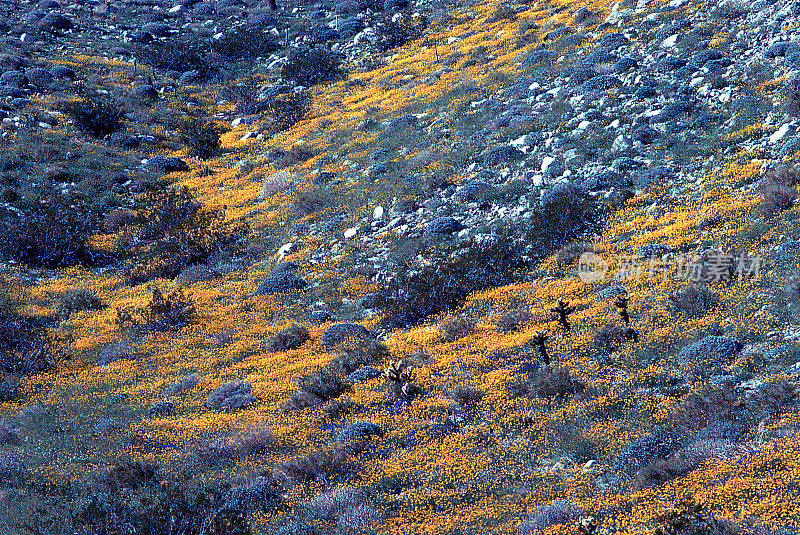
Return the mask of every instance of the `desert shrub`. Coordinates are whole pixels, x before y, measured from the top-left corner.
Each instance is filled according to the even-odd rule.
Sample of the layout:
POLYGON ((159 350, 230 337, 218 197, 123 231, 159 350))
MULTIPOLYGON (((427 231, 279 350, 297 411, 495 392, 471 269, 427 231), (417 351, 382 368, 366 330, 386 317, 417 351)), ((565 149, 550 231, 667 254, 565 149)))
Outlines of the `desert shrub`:
POLYGON ((232 29, 227 32, 219 39, 212 42, 211 50, 219 55, 224 61, 241 61, 254 59, 258 57, 266 57, 271 53, 279 49, 280 45, 273 35, 259 28, 250 26, 241 26, 232 29))
POLYGON ((329 326, 323 334, 320 341, 326 349, 331 349, 348 340, 357 339, 361 339, 366 340, 374 338, 374 335, 367 329, 363 325, 351 323, 336 323, 329 326))
POLYGON ((170 397, 178 395, 183 395, 198 385, 200 381, 200 377, 196 374, 181 376, 179 379, 167 387, 164 392, 164 396, 170 397))
POLYGON ((351 397, 344 395, 327 402, 322 408, 322 410, 329 419, 334 420, 350 414, 359 408, 359 405, 352 401, 351 397))
POLYGON ((481 401, 486 392, 470 386, 463 386, 459 385, 451 388, 447 392, 448 397, 459 405, 464 407, 473 406, 481 401))
POLYGON ((540 532, 549 527, 560 524, 571 524, 577 520, 581 514, 579 509, 571 501, 565 500, 560 500, 541 506, 537 509, 536 513, 521 523, 517 533, 520 535, 529 535, 540 532))
POLYGON ((327 369, 332 372, 343 375, 348 375, 352 373, 363 366, 376 365, 384 362, 390 358, 390 352, 387 346, 382 342, 370 339, 358 338, 350 338, 337 345, 336 350, 336 357, 327 365, 327 369))
POLYGON ((274 435, 264 422, 259 423, 253 423, 243 428, 215 436, 198 438, 190 447, 191 453, 196 457, 206 466, 212 466, 217 463, 226 460, 243 458, 248 456, 257 455, 266 451, 274 444, 274 435))
POLYGON ((679 448, 680 444, 675 436, 663 433, 656 433, 643 436, 630 442, 624 446, 613 462, 613 470, 617 473, 630 475, 654 461, 665 459, 679 448))
POLYGON ((512 397, 544 398, 550 400, 562 400, 585 389, 585 385, 573 379, 566 368, 556 367, 544 367, 509 384, 509 392, 512 397))
POLYGON ((335 447, 327 449, 318 450, 307 455, 296 456, 276 466, 276 472, 287 478, 291 483, 306 483, 320 480, 328 482, 332 479, 347 472, 349 457, 349 450, 345 447, 335 447))
POLYGON ((488 20, 489 22, 506 21, 515 21, 517 17, 514 8, 507 4, 500 4, 495 10, 492 16, 488 20))
POLYGON ((72 313, 89 310, 101 310, 104 306, 101 300, 96 297, 90 290, 77 288, 68 291, 62 296, 57 307, 56 316, 61 319, 68 319, 72 313))
POLYGON ((666 459, 658 459, 649 463, 638 471, 634 477, 633 488, 637 491, 648 487, 660 485, 672 480, 680 477, 694 470, 698 465, 684 458, 680 455, 674 455, 666 459))
MULTIPOLYGON (((15 375, 4 372, 0 372, 0 402, 14 401, 19 399, 21 393, 19 379, 15 375)), ((0 437, 4 434, 0 429, 0 437)), ((0 442, 1 443, 4 441, 0 438, 0 442)))
POLYGON ((473 238, 469 245, 456 253, 419 269, 407 264, 400 266, 396 277, 380 290, 378 298, 385 316, 383 321, 391 328, 405 327, 417 324, 434 314, 452 310, 471 292, 510 283, 518 271, 527 264, 523 244, 508 236, 491 235, 481 242, 473 238))
POLYGON ((181 72, 196 71, 202 80, 208 75, 212 67, 208 60, 208 46, 197 41, 182 41, 175 39, 168 39, 164 41, 154 41, 150 43, 137 45, 135 49, 135 55, 138 61, 151 67, 157 69, 177 71, 181 72))
POLYGON ((303 509, 307 518, 326 523, 337 522, 340 528, 344 528, 344 532, 362 532, 370 528, 379 521, 382 515, 379 510, 375 509, 372 505, 368 495, 364 490, 347 487, 342 487, 318 495, 312 500, 304 505, 303 509))
POLYGON ((744 410, 746 406, 739 398, 733 389, 718 387, 708 386, 699 392, 689 395, 681 404, 674 414, 674 418, 677 425, 691 431, 705 428, 713 423, 721 421, 738 420, 745 418, 744 410))
POLYGON ((710 309, 718 305, 720 301, 719 294, 708 288, 707 286, 698 284, 689 284, 673 292, 669 297, 670 306, 673 311, 679 314, 689 317, 701 317, 708 313, 710 309))
POLYGON ((316 372, 302 377, 298 381, 298 386, 297 390, 289 399, 286 406, 287 410, 297 410, 310 407, 318 407, 324 405, 327 401, 340 395, 345 392, 349 391, 351 387, 350 383, 345 378, 324 368, 316 372))
POLYGON ((797 387, 785 377, 780 377, 762 385, 747 399, 747 404, 751 411, 760 419, 772 417, 788 411, 797 404, 799 398, 798 395, 797 387))
POLYGON ((217 155, 220 150, 220 135, 225 131, 219 124, 212 122, 207 122, 201 118, 194 117, 182 124, 179 130, 179 135, 181 139, 189 148, 192 156, 205 160, 217 155))
POLYGON ((718 519, 708 513, 706 507, 701 504, 690 501, 681 501, 670 511, 656 517, 657 526, 655 530, 655 535, 737 535, 741 532, 736 526, 724 519, 718 519))
POLYGON ((563 246, 558 252, 556 256, 557 263, 562 266, 571 264, 578 260, 582 254, 589 252, 596 253, 599 251, 591 244, 577 241, 573 241, 563 246))
POLYGON ((762 213, 767 217, 773 216, 792 207, 797 199, 798 195, 797 187, 800 182, 800 169, 794 166, 787 166, 781 166, 770 172, 759 182, 758 191, 762 198, 762 213))
POLYGON ((323 48, 293 48, 289 54, 287 61, 281 68, 281 77, 295 82, 300 85, 308 87, 333 79, 341 74, 340 68, 341 62, 340 56, 334 52, 323 48))
POLYGON ((505 334, 517 331, 524 325, 529 322, 534 318, 534 315, 527 306, 523 306, 512 309, 501 316, 497 321, 495 325, 496 331, 505 334))
POLYGON ((219 412, 233 412, 251 405, 258 400, 250 394, 252 386, 249 381, 235 381, 235 380, 221 385, 214 389, 207 399, 206 404, 206 408, 219 412))
POLYGON ((308 329, 304 326, 296 323, 273 335, 267 343, 268 350, 273 352, 284 351, 298 348, 310 339, 308 329))
POLYGON ((101 474, 100 479, 101 485, 107 487, 112 493, 122 489, 137 489, 143 486, 152 486, 157 483, 155 477, 159 466, 148 463, 142 463, 138 461, 130 461, 116 460, 108 470, 101 474))
POLYGON ((293 166, 301 163, 313 157, 314 153, 301 145, 294 145, 287 151, 275 162, 275 167, 282 168, 293 166))
POLYGON ((462 315, 458 315, 447 318, 439 327, 444 342, 449 343, 459 339, 474 331, 477 324, 477 318, 473 318, 462 315))
POLYGON ((16 303, 7 297, 0 294, 0 370, 14 374, 21 374, 34 373, 50 368, 57 362, 59 355, 55 340, 40 323, 19 313, 16 303))
POLYGON ((337 441, 342 442, 346 442, 352 440, 358 440, 375 436, 383 436, 384 432, 380 426, 371 422, 355 422, 342 429, 337 435, 337 441))
POLYGON ((617 351, 625 345, 631 338, 630 332, 628 328, 620 325, 606 325, 599 330, 595 334, 593 338, 593 347, 598 351, 606 355, 617 351))
POLYGON ((123 341, 119 341, 110 343, 103 348, 96 363, 99 366, 106 366, 114 362, 122 360, 132 360, 136 359, 134 347, 129 342, 123 341))
POLYGON ((19 200, 12 206, 0 206, 0 255, 9 260, 27 264, 32 267, 41 267, 52 268, 76 264, 95 265, 98 258, 85 245, 86 238, 91 234, 94 224, 99 217, 87 201, 77 196, 57 194, 42 195, 19 200))
POLYGON ((291 204, 291 208, 298 216, 303 217, 319 212, 329 204, 328 195, 318 190, 311 191, 298 193, 291 204))
POLYGON ((308 95, 304 92, 281 95, 269 98, 260 105, 260 111, 266 115, 267 122, 266 129, 270 132, 279 132, 290 128, 298 122, 303 119, 308 109, 308 95))
POLYGON ((259 85, 256 81, 249 79, 236 84, 232 83, 225 86, 222 90, 222 97, 236 105, 236 113, 239 115, 250 115, 262 112, 265 107, 264 100, 259 99, 260 89, 259 85))
MULTIPOLYGON (((67 518, 62 519, 62 526, 67 525, 70 533, 85 533, 102 534, 119 533, 118 526, 124 526, 128 533, 180 533, 185 534, 208 533, 219 535, 249 535, 251 532, 247 523, 246 512, 226 507, 231 492, 225 487, 195 489, 165 481, 159 485, 146 484, 135 490, 113 491, 105 487, 83 490, 85 496, 76 501, 67 518)), ((39 519, 30 519, 35 523, 39 519)))
POLYGON ((120 129, 121 125, 122 111, 119 105, 106 98, 87 97, 79 100, 66 102, 60 107, 61 111, 72 118, 77 128, 87 134, 97 138, 111 134, 120 129))
POLYGON ((548 189, 542 199, 540 204, 533 212, 533 216, 528 222, 529 227, 526 236, 529 241, 540 255, 544 255, 563 246, 582 235, 594 232, 599 228, 600 213, 596 200, 589 195, 586 189, 571 183, 563 183, 548 189))
POLYGON ((196 200, 187 188, 176 189, 157 187, 150 187, 138 197, 137 225, 128 231, 138 238, 138 244, 123 252, 136 257, 137 261, 129 271, 129 283, 138 284, 157 278, 173 278, 180 274, 187 266, 204 263, 211 257, 223 258, 237 251, 240 246, 239 240, 248 226, 241 220, 226 221, 223 209, 204 206, 196 200))
POLYGON ((407 19, 403 19, 395 21, 389 20, 384 22, 378 23, 377 27, 378 33, 378 38, 375 44, 378 50, 384 52, 403 45, 410 40, 418 39, 423 33, 427 25, 427 18, 423 16, 407 19))
POLYGON ((783 91, 783 109, 789 116, 794 117, 800 115, 800 79, 794 78, 788 82, 783 91))
POLYGON ((160 331, 170 331, 177 330, 188 324, 193 319, 195 312, 194 302, 184 294, 183 289, 177 289, 167 295, 163 294, 158 288, 153 288, 151 298, 143 314, 143 322, 142 327, 145 332, 160 331))

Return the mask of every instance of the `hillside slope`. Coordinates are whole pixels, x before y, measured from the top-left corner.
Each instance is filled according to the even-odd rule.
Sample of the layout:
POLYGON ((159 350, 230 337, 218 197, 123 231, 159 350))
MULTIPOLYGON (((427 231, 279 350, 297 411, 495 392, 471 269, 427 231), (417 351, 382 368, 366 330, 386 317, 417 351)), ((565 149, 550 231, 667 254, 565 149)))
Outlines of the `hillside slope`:
POLYGON ((0 254, 4 295, 0 304, 0 526, 7 533, 583 533, 794 533, 800 524, 797 380, 800 372, 800 226, 797 118, 800 114, 800 10, 794 2, 738 1, 467 3, 343 2, 278 6, 235 2, 45 2, 9 4, 0 58, 3 125, 0 165, 0 254))

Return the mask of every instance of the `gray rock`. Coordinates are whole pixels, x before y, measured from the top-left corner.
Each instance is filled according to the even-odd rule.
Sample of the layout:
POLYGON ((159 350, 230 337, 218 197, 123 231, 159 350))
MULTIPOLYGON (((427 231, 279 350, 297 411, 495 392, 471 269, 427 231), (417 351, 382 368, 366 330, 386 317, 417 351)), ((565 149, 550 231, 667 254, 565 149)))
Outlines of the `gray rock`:
POLYGON ((71 20, 62 14, 52 12, 45 15, 39 22, 39 27, 43 30, 49 31, 62 30, 68 30, 73 28, 73 24, 71 20))
POLYGON ((450 216, 446 216, 435 219, 426 225, 424 233, 427 235, 437 235, 452 234, 458 232, 464 228, 461 222, 450 216))
POLYGON ((190 169, 187 163, 178 157, 166 157, 162 155, 157 155, 148 160, 146 167, 151 170, 164 173, 181 172, 188 172, 190 169))
POLYGON ((159 94, 157 90, 151 85, 142 85, 134 88, 131 94, 135 97, 153 101, 158 100, 159 94))
POLYGON ((56 65, 49 70, 50 74, 57 79, 66 79, 73 80, 76 78, 76 74, 74 70, 69 67, 61 65, 56 65))
POLYGON ((55 78, 51 72, 42 68, 37 67, 28 70, 25 75, 29 79, 30 83, 37 87, 38 89, 43 90, 49 88, 55 79, 55 78))

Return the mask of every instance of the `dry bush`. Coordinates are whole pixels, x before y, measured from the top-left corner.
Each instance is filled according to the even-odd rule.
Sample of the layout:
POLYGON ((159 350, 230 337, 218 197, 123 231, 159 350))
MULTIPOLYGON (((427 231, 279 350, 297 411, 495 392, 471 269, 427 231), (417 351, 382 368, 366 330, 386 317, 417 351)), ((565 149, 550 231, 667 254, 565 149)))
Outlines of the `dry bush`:
POLYGON ((139 487, 153 485, 155 482, 155 476, 158 469, 157 465, 135 461, 129 461, 117 460, 107 472, 103 473, 100 477, 99 482, 113 492, 123 489, 138 489, 139 487))
POLYGON ((187 324, 193 319, 195 312, 194 302, 184 294, 182 289, 176 290, 165 296, 161 292, 158 288, 153 288, 151 299, 143 314, 144 323, 142 327, 145 332, 178 330, 187 324))
POLYGON ((447 392, 447 396, 461 406, 472 406, 480 402, 486 392, 476 388, 468 386, 459 386, 461 385, 450 388, 447 392))
POLYGON ((554 367, 545 367, 525 376, 521 379, 509 384, 509 392, 512 397, 544 398, 550 400, 562 400, 585 389, 585 385, 573 379, 566 368, 554 367))
POLYGON ((248 456, 262 453, 274 445, 274 436, 265 422, 251 423, 245 427, 235 431, 217 436, 200 438, 193 443, 191 451, 204 465, 211 466, 220 461, 231 459, 238 459, 248 456))
POLYGON ((606 325, 597 332, 593 339, 593 347, 598 351, 606 355, 617 351, 623 347, 627 342, 631 340, 631 330, 625 326, 617 325, 606 325))
POLYGON ((789 116, 794 117, 800 116, 800 79, 795 78, 788 83, 784 91, 783 98, 783 109, 789 116))
POLYGON ((761 208, 762 212, 765 217, 771 217, 791 208, 797 199, 798 195, 797 187, 800 182, 800 169, 796 166, 780 166, 766 175, 759 184, 758 189, 763 201, 761 208))
POLYGON ((676 313, 689 317, 700 317, 706 315, 710 309, 718 305, 720 301, 719 294, 708 288, 707 286, 699 284, 690 284, 673 292, 669 297, 671 309, 676 313))
POLYGON ((715 422, 726 420, 736 420, 745 406, 732 389, 726 388, 718 388, 707 386, 700 392, 691 395, 686 398, 675 413, 674 417, 676 424, 690 430, 702 429, 715 422))
POLYGON ((327 481, 346 472, 348 467, 349 452, 347 448, 339 447, 319 450, 307 455, 296 456, 275 467, 276 475, 283 477, 296 484, 301 484, 320 480, 327 481))
POLYGON ((511 310, 499 318, 495 325, 497 332, 505 334, 517 331, 534 318, 534 314, 530 310, 529 306, 523 306, 511 310))
POLYGON ((635 476, 633 486, 634 490, 638 491, 644 488, 660 485, 674 479, 682 476, 690 472, 698 466, 679 455, 675 455, 667 459, 659 459, 650 463, 638 471, 635 476))
POLYGON ((338 396, 351 389, 351 385, 345 378, 338 374, 333 373, 324 368, 309 375, 301 377, 298 381, 298 386, 297 390, 287 401, 284 408, 289 411, 322 406, 329 400, 338 396))
POLYGON ((267 349, 272 352, 277 352, 297 349, 310 339, 309 330, 304 326, 296 323, 273 335, 267 343, 267 349))
POLYGON ((61 297, 56 312, 56 316, 60 319, 68 319, 72 313, 89 310, 101 310, 105 305, 89 290, 76 288, 68 291, 61 297))
POLYGON ((798 391, 796 386, 783 376, 762 385, 748 398, 747 403, 751 411, 761 419, 776 416, 789 410, 797 404, 798 400, 798 391))
POLYGON ((416 368, 424 367, 429 365, 433 363, 435 359, 428 351, 421 347, 419 347, 411 354, 405 357, 403 360, 416 368))
POLYGON ((386 361, 391 357, 391 353, 386 345, 380 341, 358 338, 350 338, 336 347, 336 358, 328 364, 328 370, 344 375, 348 375, 354 371, 364 366, 375 365, 381 364, 386 361))
POLYGON ((573 241, 562 247, 557 253, 556 258, 558 264, 563 266, 572 264, 579 259, 582 254, 588 252, 595 253, 602 252, 590 243, 581 242, 577 241, 573 241))
POLYGON ((323 406, 322 410, 330 420, 334 420, 350 414, 361 407, 352 400, 348 395, 344 395, 329 401, 323 406))
POLYGON ((477 324, 477 318, 473 318, 462 315, 456 315, 458 316, 453 316, 444 321, 439 327, 444 342, 449 343, 459 339, 473 332, 477 324))
POLYGON ((514 9, 510 5, 506 4, 502 4, 498 6, 488 22, 507 21, 515 21, 517 17, 514 9))

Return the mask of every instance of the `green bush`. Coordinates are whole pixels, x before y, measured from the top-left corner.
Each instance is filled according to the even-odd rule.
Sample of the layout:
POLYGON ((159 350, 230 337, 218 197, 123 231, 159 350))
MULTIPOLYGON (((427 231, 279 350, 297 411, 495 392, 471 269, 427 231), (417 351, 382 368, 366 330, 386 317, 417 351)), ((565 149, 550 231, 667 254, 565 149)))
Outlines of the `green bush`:
POLYGON ((418 324, 433 314, 452 310, 472 292, 508 284, 513 281, 518 271, 527 265, 522 244, 509 235, 492 235, 487 239, 480 241, 473 239, 470 244, 453 257, 444 253, 441 259, 420 268, 407 264, 400 266, 396 277, 379 292, 379 299, 385 315, 383 321, 391 328, 400 328, 418 324))
POLYGON ((194 198, 187 188, 175 189, 156 185, 147 189, 138 199, 137 224, 127 231, 139 240, 122 252, 135 258, 135 263, 129 270, 129 281, 134 285, 157 278, 174 278, 188 266, 204 263, 212 257, 224 258, 238 251, 241 245, 240 240, 247 228, 246 224, 240 220, 226 221, 223 209, 205 207, 194 198))
POLYGON ((271 53, 279 49, 280 45, 273 35, 258 28, 243 26, 228 31, 218 40, 212 42, 211 50, 219 55, 226 61, 241 61, 254 59, 258 57, 266 57, 271 53))
POLYGON ((52 367, 56 362, 59 356, 56 341, 40 323, 19 313, 16 304, 6 296, 0 296, 0 370, 14 374, 22 374, 35 373, 52 367))
POLYGON ((332 80, 341 74, 340 68, 341 62, 340 56, 334 52, 323 48, 294 48, 290 53, 287 61, 281 69, 281 77, 303 86, 310 87, 320 83, 332 80))
POLYGON ((135 55, 138 61, 153 68, 165 70, 172 70, 182 72, 197 71, 202 79, 206 78, 212 69, 212 66, 208 59, 209 55, 209 49, 208 45, 195 41, 184 41, 173 39, 169 39, 165 41, 155 41, 150 43, 138 45, 135 50, 135 55))
POLYGON ((105 305, 89 290, 80 288, 76 288, 68 291, 62 296, 57 307, 56 316, 61 319, 68 319, 72 313, 89 310, 101 310, 105 305))
POLYGON ((77 128, 83 132, 96 138, 102 137, 115 132, 121 128, 120 120, 123 114, 119 105, 106 98, 87 97, 79 100, 68 102, 61 107, 61 111, 73 119, 77 128))
POLYGON ((201 118, 193 118, 182 124, 179 131, 181 140, 189 147, 191 155, 204 160, 216 156, 220 150, 220 135, 226 131, 219 124, 211 122, 207 122, 201 118))
POLYGON ((94 264, 100 259, 100 255, 94 255, 85 245, 86 238, 91 234, 95 222, 99 217, 84 199, 76 195, 43 194, 29 199, 21 199, 12 206, 0 207, 0 256, 13 261, 28 264, 29 266, 51 268, 79 264, 94 264))

